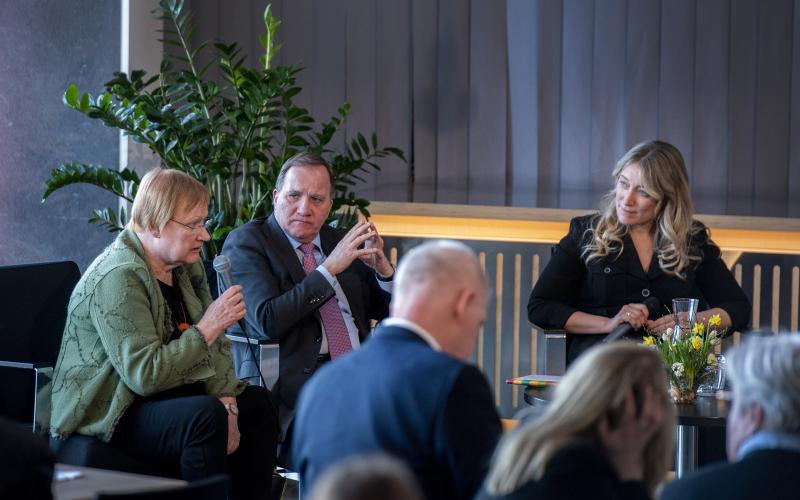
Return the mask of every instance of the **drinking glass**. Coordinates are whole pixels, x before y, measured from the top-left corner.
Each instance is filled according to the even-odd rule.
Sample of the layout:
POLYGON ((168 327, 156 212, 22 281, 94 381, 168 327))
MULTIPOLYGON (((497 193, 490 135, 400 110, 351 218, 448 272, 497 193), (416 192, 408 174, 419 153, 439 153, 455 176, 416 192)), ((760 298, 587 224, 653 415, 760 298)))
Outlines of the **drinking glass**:
POLYGON ((673 301, 673 313, 675 324, 673 335, 673 339, 681 339, 686 335, 690 334, 694 325, 699 301, 698 299, 690 298, 675 298, 673 301))

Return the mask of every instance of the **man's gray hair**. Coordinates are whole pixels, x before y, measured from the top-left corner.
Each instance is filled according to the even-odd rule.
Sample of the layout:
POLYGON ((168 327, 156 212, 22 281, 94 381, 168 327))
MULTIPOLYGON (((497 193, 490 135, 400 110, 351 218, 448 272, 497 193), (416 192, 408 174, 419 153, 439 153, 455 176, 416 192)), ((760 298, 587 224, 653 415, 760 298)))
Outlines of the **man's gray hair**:
POLYGON ((780 334, 775 336, 751 338, 733 350, 728 357, 728 371, 733 390, 734 404, 739 408, 755 403, 763 407, 764 419, 762 429, 766 431, 794 433, 800 433, 800 334, 780 334))
POLYGON ((413 248, 403 256, 398 266, 397 276, 395 280, 395 293, 404 293, 423 284, 431 284, 436 287, 443 288, 446 284, 459 282, 475 274, 482 277, 482 272, 475 252, 469 247, 463 243, 451 240, 434 240, 422 244, 413 248))
POLYGON ((321 156, 313 153, 306 152, 302 152, 294 155, 284 162, 280 170, 276 180, 275 189, 281 191, 287 174, 290 169, 296 167, 321 166, 325 168, 328 174, 331 186, 331 196, 335 189, 335 178, 333 170, 330 164, 321 156))

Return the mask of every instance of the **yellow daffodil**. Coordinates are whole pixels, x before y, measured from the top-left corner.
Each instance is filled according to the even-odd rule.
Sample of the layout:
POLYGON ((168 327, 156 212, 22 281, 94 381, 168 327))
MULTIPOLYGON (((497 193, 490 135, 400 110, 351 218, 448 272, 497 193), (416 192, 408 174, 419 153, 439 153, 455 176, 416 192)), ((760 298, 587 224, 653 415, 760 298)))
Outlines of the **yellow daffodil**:
POLYGON ((695 324, 692 330, 692 333, 696 335, 702 335, 704 331, 704 325, 701 323, 695 323, 695 324))
POLYGON ((721 323, 721 318, 719 314, 713 314, 708 321, 708 325, 711 326, 719 326, 721 323))
POLYGON ((691 338, 691 342, 692 348, 696 350, 700 350, 702 346, 702 339, 698 336, 694 336, 692 337, 691 338))
POLYGON ((655 338, 652 336, 646 336, 643 338, 644 344, 644 345, 648 346, 652 346, 655 345, 655 338))

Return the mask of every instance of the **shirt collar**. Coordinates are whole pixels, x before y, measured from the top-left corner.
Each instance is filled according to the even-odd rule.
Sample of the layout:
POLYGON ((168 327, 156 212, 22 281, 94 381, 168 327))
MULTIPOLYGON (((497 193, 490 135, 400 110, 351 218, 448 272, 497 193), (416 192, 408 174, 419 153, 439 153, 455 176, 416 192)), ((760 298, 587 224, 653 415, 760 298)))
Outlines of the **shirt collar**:
POLYGON ((750 453, 758 450, 771 449, 780 449, 794 451, 800 453, 800 435, 790 433, 759 431, 748 438, 739 448, 737 455, 737 460, 740 460, 750 453))
MULTIPOLYGON (((288 240, 293 249, 297 250, 303 243, 295 239, 287 232, 281 228, 288 240)), ((312 241, 312 242, 318 250, 322 251, 320 235, 318 233, 312 241)))
POLYGON ((434 337, 427 331, 419 325, 407 319, 396 317, 389 317, 381 322, 381 326, 398 326, 410 330, 425 341, 434 351, 440 352, 442 349, 440 345, 434 337))

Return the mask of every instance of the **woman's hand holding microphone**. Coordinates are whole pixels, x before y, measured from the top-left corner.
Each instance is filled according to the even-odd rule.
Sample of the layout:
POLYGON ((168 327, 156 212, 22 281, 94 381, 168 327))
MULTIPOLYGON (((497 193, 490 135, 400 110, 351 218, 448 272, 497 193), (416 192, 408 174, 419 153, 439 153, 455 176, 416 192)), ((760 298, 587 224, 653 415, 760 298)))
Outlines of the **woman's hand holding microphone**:
POLYGON ((209 305, 202 318, 196 325, 206 340, 207 345, 213 344, 220 335, 228 328, 236 322, 244 318, 246 311, 245 303, 241 285, 232 285, 214 301, 209 305))

